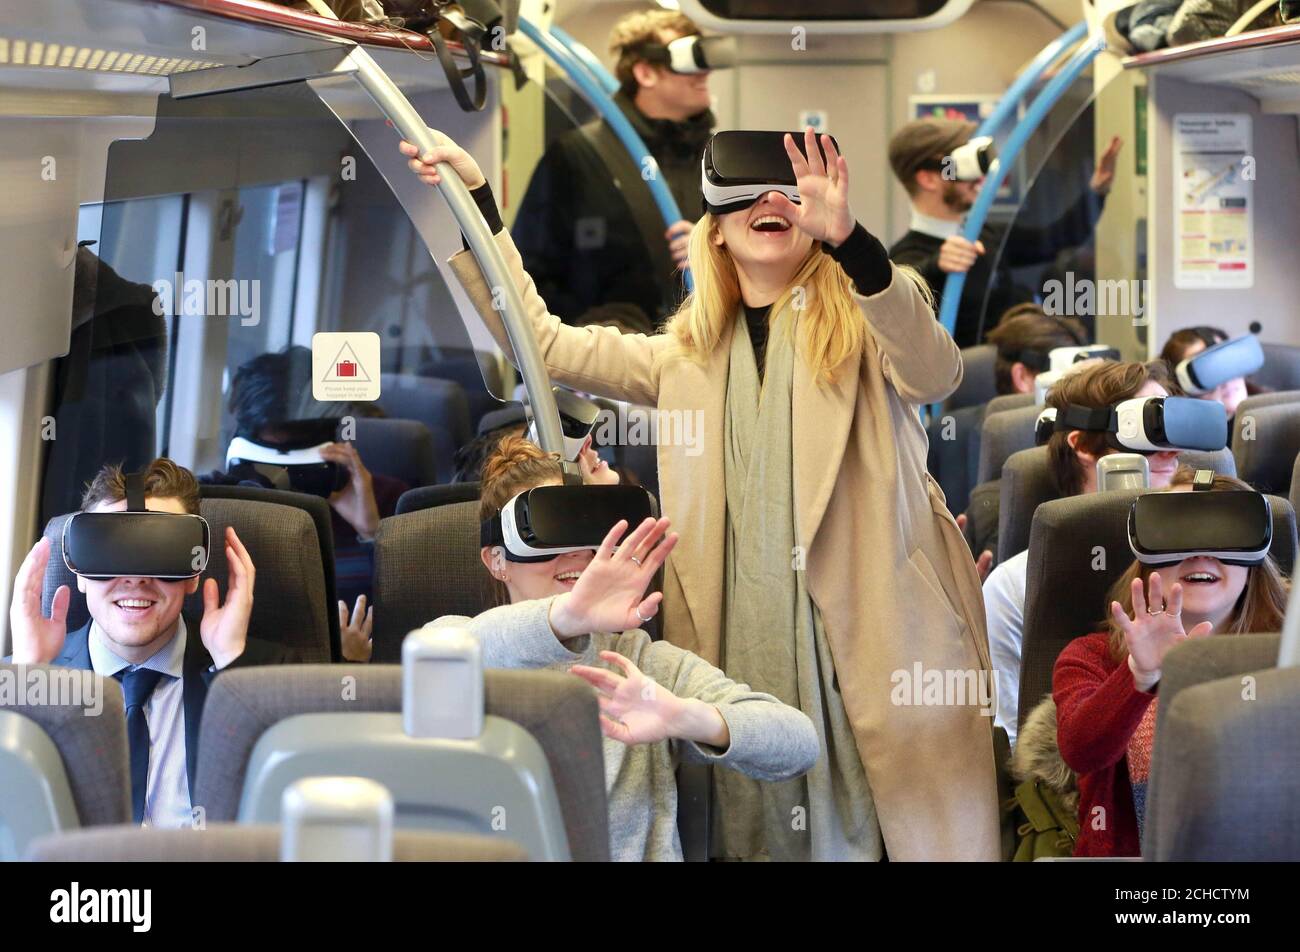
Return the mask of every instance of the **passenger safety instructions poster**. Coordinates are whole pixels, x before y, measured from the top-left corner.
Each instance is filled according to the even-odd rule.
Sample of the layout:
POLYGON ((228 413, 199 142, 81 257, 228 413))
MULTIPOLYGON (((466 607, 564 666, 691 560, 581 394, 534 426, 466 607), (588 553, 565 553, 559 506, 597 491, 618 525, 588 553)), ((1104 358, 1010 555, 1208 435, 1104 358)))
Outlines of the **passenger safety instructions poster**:
POLYGON ((1251 145, 1251 116, 1247 114, 1196 114, 1175 114, 1173 130, 1176 258, 1175 287, 1189 289, 1222 288, 1248 288, 1253 286, 1253 204, 1254 160, 1251 145))

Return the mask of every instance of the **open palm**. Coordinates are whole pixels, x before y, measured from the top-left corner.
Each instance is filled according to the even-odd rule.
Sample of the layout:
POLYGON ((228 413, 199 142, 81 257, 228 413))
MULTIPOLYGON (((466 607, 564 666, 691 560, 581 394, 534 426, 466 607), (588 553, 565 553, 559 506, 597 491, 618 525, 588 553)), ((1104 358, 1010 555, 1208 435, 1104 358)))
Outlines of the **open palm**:
POLYGON ((1126 644, 1135 666, 1140 672, 1151 673, 1161 671, 1164 658, 1172 647, 1188 638, 1205 637, 1212 633, 1212 624, 1204 621, 1185 633, 1181 618, 1183 590, 1179 583, 1174 583, 1170 588, 1168 600, 1164 598, 1162 577, 1154 572, 1150 575, 1145 592, 1142 578, 1134 579, 1131 590, 1133 607, 1133 619, 1128 617, 1119 602, 1112 602, 1112 615, 1124 634, 1126 644), (1163 606, 1164 610, 1151 614, 1148 610, 1148 593, 1150 606, 1163 606))
POLYGON ((620 520, 606 536, 592 561, 584 568, 572 591, 558 598, 551 620, 557 634, 572 636, 600 631, 621 631, 638 628, 654 615, 662 598, 662 593, 655 592, 646 597, 646 590, 678 540, 676 533, 667 534, 670 520, 647 518, 620 543, 619 539, 627 529, 626 520, 620 520))
POLYGON ((838 154, 830 137, 823 135, 821 141, 827 159, 824 163, 817 147, 816 137, 810 126, 806 131, 804 144, 806 155, 800 153, 789 133, 783 140, 795 174, 800 203, 796 204, 781 193, 772 193, 771 200, 779 212, 812 238, 837 245, 844 241, 854 229, 855 221, 848 202, 849 181, 846 161, 838 154))
POLYGON ((576 665, 569 670, 596 688, 599 698, 601 728, 605 735, 628 745, 657 742, 674 736, 673 727, 681 714, 684 702, 638 669, 629 659, 613 651, 601 651, 600 658, 621 668, 622 674, 602 668, 576 665))

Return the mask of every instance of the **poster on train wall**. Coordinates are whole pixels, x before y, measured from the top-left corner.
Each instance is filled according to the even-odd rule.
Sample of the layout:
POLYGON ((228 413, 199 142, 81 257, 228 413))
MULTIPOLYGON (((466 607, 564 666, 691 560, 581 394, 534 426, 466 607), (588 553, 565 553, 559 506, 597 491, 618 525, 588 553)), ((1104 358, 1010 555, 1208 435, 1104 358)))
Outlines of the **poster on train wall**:
POLYGON ((1175 287, 1187 289, 1252 288, 1254 275, 1253 246, 1253 205, 1254 163, 1250 114, 1220 113, 1175 114, 1173 124, 1175 244, 1175 287))

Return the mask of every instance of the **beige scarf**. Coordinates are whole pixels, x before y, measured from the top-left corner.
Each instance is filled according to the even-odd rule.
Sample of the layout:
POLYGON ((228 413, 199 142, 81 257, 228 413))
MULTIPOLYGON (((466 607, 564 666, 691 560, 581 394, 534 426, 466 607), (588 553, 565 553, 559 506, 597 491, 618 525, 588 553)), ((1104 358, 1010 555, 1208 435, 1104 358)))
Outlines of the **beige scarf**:
POLYGON ((736 317, 730 355, 724 429, 727 518, 723 668, 729 676, 803 711, 816 725, 823 749, 816 765, 805 777, 780 783, 763 783, 728 770, 715 770, 715 853, 727 858, 787 860, 880 860, 884 850, 873 801, 835 676, 832 657, 819 612, 807 590, 803 555, 796 546, 793 485, 792 392, 795 362, 792 310, 787 306, 771 323, 761 382, 743 312, 736 317))

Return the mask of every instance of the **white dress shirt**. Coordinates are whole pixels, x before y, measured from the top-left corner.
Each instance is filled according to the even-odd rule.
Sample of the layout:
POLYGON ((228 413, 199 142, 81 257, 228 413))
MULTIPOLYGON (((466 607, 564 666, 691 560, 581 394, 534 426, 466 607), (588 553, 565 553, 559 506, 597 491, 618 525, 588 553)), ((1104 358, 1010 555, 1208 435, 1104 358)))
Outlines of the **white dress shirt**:
POLYGON ((913 208, 909 229, 935 238, 943 239, 960 234, 962 223, 960 219, 953 220, 937 218, 920 212, 913 208))
POLYGON ((126 668, 146 668, 163 674, 144 708, 150 739, 150 751, 143 823, 147 826, 174 828, 193 826, 187 766, 183 696, 183 662, 185 654, 187 631, 183 618, 178 618, 176 634, 151 657, 139 665, 132 665, 114 653, 107 638, 96 623, 92 621, 89 637, 89 650, 94 672, 108 678, 126 668))
POLYGON ((983 589, 991 661, 994 668, 998 691, 997 711, 994 724, 1004 727, 1013 748, 1016 740, 1018 705, 1018 694, 1024 627, 1024 610, 1028 557, 1027 549, 996 566, 984 582, 983 589))

